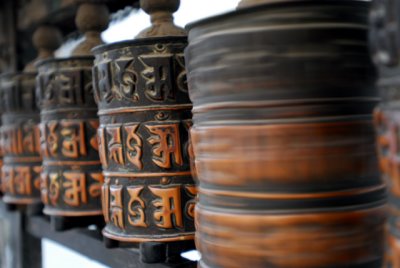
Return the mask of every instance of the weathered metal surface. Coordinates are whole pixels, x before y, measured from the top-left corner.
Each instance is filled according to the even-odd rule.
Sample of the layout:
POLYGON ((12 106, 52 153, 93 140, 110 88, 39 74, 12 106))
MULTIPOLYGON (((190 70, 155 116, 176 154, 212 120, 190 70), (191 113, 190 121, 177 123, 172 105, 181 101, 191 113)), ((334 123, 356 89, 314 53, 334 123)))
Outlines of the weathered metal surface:
POLYGON ((4 156, 4 163, 2 169, 2 190, 4 194, 3 199, 5 203, 20 204, 27 204, 40 203, 40 193, 39 189, 41 165, 39 137, 39 132, 37 126, 39 119, 39 111, 36 105, 35 92, 35 79, 36 73, 20 73, 14 74, 2 75, 0 79, 1 83, 0 89, 2 110, 1 142, 0 142, 4 156))
POLYGON ((107 224, 103 232, 104 236, 116 240, 130 242, 157 241, 171 241, 193 239, 194 235, 193 211, 196 188, 190 173, 188 131, 191 125, 191 104, 188 96, 183 51, 186 45, 186 37, 157 37, 103 46, 95 49, 94 87, 99 109, 100 125, 98 132, 100 158, 103 166, 105 181, 102 192, 103 212, 107 224))
POLYGON ((44 213, 48 215, 61 216, 80 216, 101 215, 101 187, 103 179, 98 153, 98 147, 96 133, 98 125, 97 110, 92 91, 92 73, 93 57, 75 57, 63 59, 53 59, 44 61, 38 64, 37 93, 41 111, 41 120, 40 124, 41 134, 41 148, 43 159, 43 168, 41 186, 41 192, 42 200, 45 205, 44 213))
MULTIPOLYGON (((41 150, 43 157, 43 171, 41 175, 41 194, 42 200, 45 205, 44 213, 53 216, 52 219, 56 226, 67 226, 70 221, 65 217, 80 217, 77 226, 89 221, 91 216, 101 215, 101 188, 104 181, 98 154, 98 146, 96 133, 99 124, 97 114, 97 107, 94 100, 92 77, 93 56, 90 51, 93 46, 103 44, 99 34, 107 27, 109 13, 107 7, 102 2, 90 1, 83 1, 78 8, 75 21, 80 32, 84 35, 84 39, 76 46, 72 53, 73 56, 67 58, 46 60, 38 64, 37 91, 41 114, 41 150)), ((98 221, 93 217, 93 223, 98 221)))
POLYGON ((400 151, 399 146, 400 110, 400 58, 399 54, 400 44, 399 33, 400 35, 400 3, 397 1, 390 1, 374 0, 372 6, 370 16, 370 42, 372 54, 375 63, 379 70, 379 76, 378 85, 380 94, 382 101, 375 111, 375 123, 377 135, 378 152, 382 177, 387 183, 389 190, 390 218, 387 225, 388 233, 387 267, 400 267, 400 227, 399 223, 400 203, 400 185, 399 166, 400 162, 398 156, 400 151))
POLYGON ((240 10, 189 25, 189 45, 185 52, 187 64, 190 97, 193 102, 193 124, 191 135, 199 184, 199 202, 196 206, 196 245, 202 254, 201 267, 382 267, 386 193, 384 182, 380 179, 376 154, 372 111, 377 102, 377 93, 374 85, 375 73, 369 57, 367 39, 369 3, 360 1, 274 1, 269 4, 240 10))

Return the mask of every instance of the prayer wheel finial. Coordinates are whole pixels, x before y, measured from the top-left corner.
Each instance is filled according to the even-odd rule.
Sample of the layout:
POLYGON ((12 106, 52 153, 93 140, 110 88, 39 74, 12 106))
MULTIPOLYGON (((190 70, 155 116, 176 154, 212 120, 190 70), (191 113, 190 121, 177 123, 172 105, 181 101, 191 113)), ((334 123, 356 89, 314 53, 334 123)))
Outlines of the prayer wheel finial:
POLYGON ((96 3, 84 2, 79 7, 75 20, 76 25, 79 31, 84 35, 84 40, 72 51, 72 56, 83 56, 92 55, 91 50, 93 48, 104 43, 101 37, 101 32, 107 29, 109 20, 109 11, 106 5, 100 3, 96 3))
POLYGON ((173 13, 177 11, 180 5, 180 0, 141 0, 140 3, 141 7, 146 13, 150 15, 151 19, 152 26, 144 30, 138 34, 138 38, 154 37, 169 36, 185 36, 186 32, 183 28, 179 27, 174 24, 173 13))
POLYGON ((62 41, 62 36, 60 31, 56 27, 47 25, 44 25, 37 28, 33 35, 32 40, 34 46, 38 52, 38 56, 32 61, 25 66, 24 71, 27 72, 35 72, 36 70, 35 63, 39 61, 44 59, 53 57, 55 50, 61 45, 62 41))

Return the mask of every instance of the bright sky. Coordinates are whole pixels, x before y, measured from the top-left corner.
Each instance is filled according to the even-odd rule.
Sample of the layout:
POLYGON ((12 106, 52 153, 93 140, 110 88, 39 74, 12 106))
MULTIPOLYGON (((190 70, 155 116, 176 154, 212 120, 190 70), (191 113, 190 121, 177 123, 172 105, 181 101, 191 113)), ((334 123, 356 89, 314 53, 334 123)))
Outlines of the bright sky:
MULTIPOLYGON (((237 6, 239 0, 181 0, 181 5, 179 10, 174 15, 176 24, 184 27, 187 23, 220 13, 232 10, 237 6)), ((123 20, 111 25, 102 35, 105 42, 109 43, 133 38, 135 36, 143 29, 150 26, 150 20, 148 15, 144 11, 140 10, 139 12, 134 11, 132 14, 123 20)))
MULTIPOLYGON (((240 0, 181 0, 181 5, 179 10, 174 15, 176 24, 183 27, 188 23, 217 14, 223 13, 235 9, 240 0)), ((109 43, 132 39, 142 30, 149 26, 150 26, 150 17, 144 12, 142 10, 138 11, 135 10, 128 16, 122 20, 117 21, 111 24, 107 30, 103 32, 102 37, 106 43, 109 43)), ((80 40, 72 40, 64 44, 61 48, 56 51, 56 57, 68 57, 73 49, 80 40)))

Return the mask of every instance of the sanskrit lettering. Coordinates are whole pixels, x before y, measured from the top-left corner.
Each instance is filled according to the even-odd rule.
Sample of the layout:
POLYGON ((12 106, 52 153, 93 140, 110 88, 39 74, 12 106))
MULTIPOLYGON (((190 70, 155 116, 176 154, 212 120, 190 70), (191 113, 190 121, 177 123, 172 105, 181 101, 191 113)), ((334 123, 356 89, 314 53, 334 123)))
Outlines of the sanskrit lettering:
POLYGON ((172 164, 172 158, 174 159, 175 163, 179 165, 183 165, 183 161, 181 149, 179 130, 179 124, 157 125, 146 125, 146 127, 151 134, 154 134, 147 140, 153 147, 153 162, 160 167, 165 168, 171 168, 172 164))
POLYGON ((62 131, 61 129, 61 134, 63 138, 62 147, 62 152, 64 156, 72 158, 77 158, 80 156, 86 156, 87 154, 85 140, 85 136, 84 121, 61 121, 62 131))
POLYGON ((2 135, 1 144, 3 152, 8 155, 35 154, 39 154, 39 150, 40 145, 37 144, 39 140, 37 126, 32 122, 28 122, 21 125, 13 125, 3 126, 1 131, 2 135))
POLYGON ((43 156, 62 157, 73 159, 81 158, 90 155, 91 152, 97 154, 98 148, 97 137, 96 130, 97 132, 98 120, 92 120, 86 121, 80 120, 63 120, 59 121, 50 121, 40 124, 41 138, 41 152, 43 156), (87 138, 89 142, 86 142, 87 138))
POLYGON ((172 85, 172 75, 171 70, 173 70, 173 59, 172 54, 156 54, 152 55, 148 55, 140 56, 139 59, 145 68, 141 73, 141 75, 146 82, 145 85, 145 92, 146 96, 152 100, 157 101, 161 101, 169 99, 174 99, 175 97, 174 91, 172 85))
POLYGON ((190 197, 192 197, 192 199, 191 200, 187 202, 185 211, 188 217, 194 219, 195 211, 195 206, 196 202, 195 198, 197 194, 197 187, 193 185, 187 185, 186 184, 185 189, 190 197))
POLYGON ((103 177, 102 173, 89 173, 90 177, 94 182, 95 183, 91 183, 89 187, 89 195, 94 198, 100 197, 101 193, 101 187, 104 181, 104 177, 103 177))
POLYGON ((111 186, 110 189, 110 194, 111 198, 110 205, 111 220, 114 224, 115 225, 120 228, 123 229, 125 228, 124 221, 123 217, 124 217, 123 213, 122 194, 122 186, 111 186))
POLYGON ((149 188, 154 195, 158 197, 152 204, 158 209, 154 213, 154 217, 157 226, 163 228, 168 229, 176 227, 183 227, 183 220, 181 208, 181 194, 179 185, 174 187, 167 188, 149 187, 149 188))
POLYGON ((49 191, 48 189, 49 198, 51 202, 52 205, 56 205, 60 196, 60 183, 59 174, 57 173, 50 173, 49 176, 49 191))
POLYGON ((32 181, 31 169, 28 165, 23 167, 15 167, 15 175, 14 180, 16 193, 23 195, 28 195, 32 194, 32 190, 31 179, 32 181))
POLYGON ((144 187, 128 187, 127 190, 129 194, 130 198, 130 200, 128 206, 128 212, 129 214, 128 221, 132 226, 139 227, 147 227, 147 225, 145 221, 145 214, 144 212, 145 204, 144 202, 139 196, 144 187))
POLYGON ((137 73, 133 70, 132 65, 135 59, 130 59, 128 60, 119 60, 115 61, 116 72, 115 74, 117 86, 118 90, 115 91, 116 98, 120 100, 120 99, 124 99, 136 101, 140 98, 136 90, 136 88, 138 77, 137 73))
POLYGON ((41 168, 40 166, 10 166, 6 165, 2 167, 2 191, 11 194, 25 195, 29 196, 33 194, 34 190, 40 190, 40 178, 39 176, 41 168))
POLYGON ((76 207, 80 206, 82 204, 87 204, 88 200, 86 189, 86 177, 84 173, 70 172, 66 172, 64 173, 65 181, 63 184, 64 189, 65 187, 64 202, 67 204, 71 206, 76 207))
POLYGON ((143 165, 141 161, 142 151, 141 147, 142 145, 142 141, 141 139, 136 132, 138 128, 139 124, 129 124, 124 127, 127 134, 127 138, 126 142, 127 148, 127 156, 128 160, 138 168, 141 169, 143 168, 143 165))
POLYGON ((178 68, 180 71, 180 72, 177 77, 177 83, 178 89, 184 92, 186 92, 188 91, 187 78, 185 66, 185 62, 184 55, 182 54, 177 54, 176 56, 176 60, 178 64, 178 68))
POLYGON ((111 160, 118 164, 123 165, 124 165, 123 147, 121 135, 121 126, 114 126, 112 127, 108 127, 107 130, 108 134, 112 137, 111 138, 108 144, 110 159, 111 160))
POLYGON ((107 168, 108 166, 108 159, 106 154, 105 133, 105 128, 101 127, 97 129, 97 137, 99 153, 99 157, 102 164, 104 168, 107 168))

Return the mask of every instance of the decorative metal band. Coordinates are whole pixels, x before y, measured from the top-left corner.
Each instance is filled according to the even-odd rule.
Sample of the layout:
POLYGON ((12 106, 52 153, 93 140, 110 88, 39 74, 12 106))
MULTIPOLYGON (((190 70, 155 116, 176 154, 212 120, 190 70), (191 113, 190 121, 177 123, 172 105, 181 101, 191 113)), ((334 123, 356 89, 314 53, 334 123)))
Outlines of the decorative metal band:
POLYGON ((177 236, 165 237, 156 238, 158 237, 152 237, 150 238, 145 236, 139 237, 141 236, 133 237, 124 237, 119 234, 114 234, 110 233, 105 229, 103 229, 102 233, 105 237, 119 241, 128 242, 171 242, 178 241, 193 240, 195 236, 193 232, 191 233, 181 233, 177 236))
POLYGON ((22 205, 37 204, 41 203, 41 202, 40 198, 32 198, 18 197, 14 197, 7 195, 8 196, 4 196, 2 200, 6 203, 13 204, 22 205))
POLYGON ((42 162, 42 158, 40 157, 32 157, 26 156, 28 157, 20 156, 7 156, 5 159, 5 164, 11 164, 28 163, 40 163, 42 162))
POLYGON ((43 164, 47 166, 84 166, 89 165, 87 166, 95 165, 99 165, 102 163, 99 161, 64 161, 50 160, 46 160, 42 162, 44 163, 43 164))
POLYGON ((181 104, 179 105, 172 105, 164 106, 166 105, 157 106, 153 106, 133 107, 108 109, 100 110, 98 113, 99 116, 106 115, 113 115, 127 113, 147 112, 148 111, 158 111, 169 110, 173 111, 177 110, 177 111, 181 110, 192 109, 192 105, 190 104, 181 104))
POLYGON ((104 171, 103 173, 105 177, 115 177, 130 178, 134 179, 135 178, 145 178, 164 177, 183 176, 191 176, 191 172, 190 171, 176 172, 157 172, 153 173, 135 172, 125 172, 127 173, 121 172, 110 172, 104 171))
POLYGON ((89 211, 91 210, 77 211, 73 211, 59 210, 52 208, 44 208, 43 213, 47 215, 57 216, 76 217, 89 216, 93 216, 102 215, 102 211, 97 210, 89 211))
POLYGON ((384 185, 377 185, 377 186, 352 189, 340 191, 335 191, 323 193, 324 192, 308 193, 269 193, 261 192, 263 193, 234 191, 211 189, 206 189, 200 186, 198 190, 199 194, 202 194, 208 196, 221 196, 225 197, 246 198, 268 200, 286 200, 291 199, 295 200, 306 199, 313 199, 339 197, 350 197, 359 195, 367 193, 372 193, 378 191, 383 190, 388 186, 384 185))
MULTIPOLYGON (((64 108, 56 109, 56 108, 47 110, 43 110, 39 113, 42 115, 50 115, 56 113, 67 113, 82 112, 82 108, 70 107, 72 108, 64 108)), ((85 111, 90 113, 91 112, 97 112, 97 108, 85 108, 85 111)))

